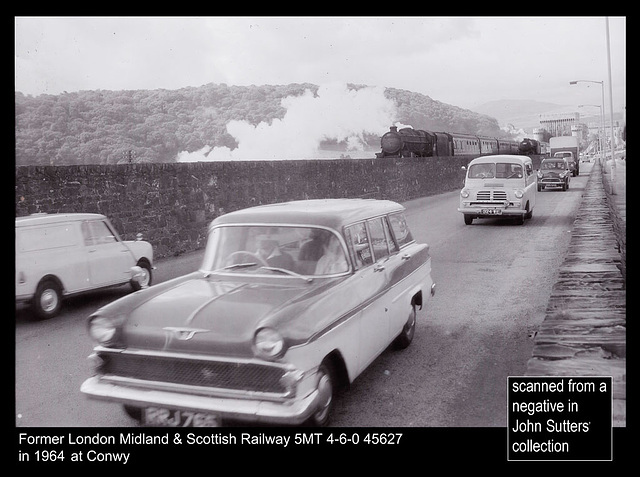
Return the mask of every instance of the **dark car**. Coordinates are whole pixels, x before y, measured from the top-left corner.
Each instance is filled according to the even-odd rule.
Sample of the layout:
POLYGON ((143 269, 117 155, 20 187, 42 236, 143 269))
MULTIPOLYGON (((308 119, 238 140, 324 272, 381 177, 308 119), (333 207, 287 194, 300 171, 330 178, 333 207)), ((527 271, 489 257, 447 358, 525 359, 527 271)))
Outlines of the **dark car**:
POLYGON ((537 187, 538 191, 548 188, 561 188, 564 192, 569 188, 569 184, 572 171, 568 162, 565 158, 556 157, 544 159, 541 163, 537 176, 538 176, 537 187))
POLYGON ((225 419, 276 423, 326 425, 337 388, 353 381, 391 342, 403 349, 412 342, 416 323, 416 309, 425 306, 435 289, 428 245, 415 242, 407 225, 403 207, 395 202, 358 199, 297 201, 251 208, 220 216, 212 222, 201 269, 118 300, 96 311, 89 319, 89 333, 98 343, 95 349, 96 375, 83 383, 81 391, 90 397, 123 404, 129 413, 141 419, 143 424, 156 426, 217 425, 225 419))

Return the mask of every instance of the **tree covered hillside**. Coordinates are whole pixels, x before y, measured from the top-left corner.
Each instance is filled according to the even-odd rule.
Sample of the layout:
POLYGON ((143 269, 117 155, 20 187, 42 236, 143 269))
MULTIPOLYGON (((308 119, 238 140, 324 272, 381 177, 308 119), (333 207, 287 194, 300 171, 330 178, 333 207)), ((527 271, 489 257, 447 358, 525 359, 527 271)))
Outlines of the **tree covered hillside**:
MULTIPOLYGON (((307 90, 317 96, 319 87, 311 84, 228 86, 224 84, 210 84, 199 87, 192 87, 175 90, 132 90, 114 91, 98 90, 54 95, 26 96, 19 92, 15 92, 15 113, 16 165, 116 164, 128 161, 127 153, 132 152, 132 162, 175 162, 182 151, 192 152, 207 147, 225 147, 232 150, 238 146, 236 139, 227 130, 227 125, 231 120, 242 121, 254 126, 283 119, 288 111, 282 99, 303 96, 307 90)), ((433 131, 451 131, 496 136, 504 136, 494 118, 435 101, 424 95, 403 90, 386 88, 383 95, 394 107, 394 113, 386 127, 396 123, 433 131)), ((386 130, 364 133, 362 141, 371 151, 379 148, 379 138, 386 130)), ((334 148, 346 145, 328 135, 323 141, 334 148)), ((366 87, 349 85, 350 91, 366 87)))

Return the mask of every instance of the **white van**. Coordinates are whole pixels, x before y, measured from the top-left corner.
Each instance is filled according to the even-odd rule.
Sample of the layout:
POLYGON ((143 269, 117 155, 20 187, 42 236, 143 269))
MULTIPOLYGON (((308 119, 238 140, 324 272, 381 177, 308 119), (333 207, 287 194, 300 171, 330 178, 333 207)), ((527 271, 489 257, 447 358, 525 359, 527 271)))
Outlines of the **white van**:
POLYGON ((528 156, 510 155, 492 155, 476 158, 470 162, 466 171, 465 187, 460 191, 460 201, 458 211, 464 215, 465 224, 469 225, 477 218, 508 218, 515 219, 517 224, 524 224, 524 220, 532 217, 536 196, 537 180, 533 168, 532 160, 528 156))
POLYGON ((149 286, 152 280, 153 252, 151 244, 142 240, 132 241, 122 241, 107 217, 99 214, 71 213, 67 214, 37 214, 15 218, 16 303, 29 303, 38 319, 46 319, 56 316, 60 311, 63 297, 99 288, 130 283, 135 290, 149 286))

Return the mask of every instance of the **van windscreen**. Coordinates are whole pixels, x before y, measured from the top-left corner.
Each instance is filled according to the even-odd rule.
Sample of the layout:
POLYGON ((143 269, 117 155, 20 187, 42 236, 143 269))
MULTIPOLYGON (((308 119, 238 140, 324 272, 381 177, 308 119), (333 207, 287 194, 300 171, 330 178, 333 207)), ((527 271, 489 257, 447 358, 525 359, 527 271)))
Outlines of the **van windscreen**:
POLYGON ((502 163, 481 163, 470 165, 468 177, 471 178, 503 178, 507 179, 514 178, 523 178, 523 169, 521 164, 513 163, 502 163))

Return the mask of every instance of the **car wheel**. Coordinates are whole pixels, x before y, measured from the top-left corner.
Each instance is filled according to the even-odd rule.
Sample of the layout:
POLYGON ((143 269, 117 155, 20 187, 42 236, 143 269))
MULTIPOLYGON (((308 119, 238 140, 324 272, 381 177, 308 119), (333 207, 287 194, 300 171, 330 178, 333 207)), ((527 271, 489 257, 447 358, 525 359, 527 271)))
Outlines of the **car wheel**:
POLYGON ((54 317, 59 314, 62 304, 62 292, 61 288, 55 280, 44 280, 37 287, 33 300, 33 308, 34 312, 39 319, 49 319, 54 317))
POLYGON ((416 307, 412 306, 408 319, 400 334, 395 338, 394 343, 394 347, 397 349, 404 349, 408 347, 413 340, 415 334, 416 322, 416 307))
POLYGON ((466 225, 471 225, 473 221, 473 217, 472 216, 468 214, 464 214, 464 221, 466 225))
POLYGON ((141 269, 142 273, 139 279, 134 280, 132 279, 130 283, 135 292, 136 291, 151 286, 152 282, 152 273, 150 264, 146 260, 142 260, 137 263, 137 266, 141 269))
POLYGON ((142 410, 141 408, 128 405, 123 405, 123 408, 126 414, 133 419, 139 423, 141 422, 142 418, 142 410))
POLYGON ((333 406, 334 400, 334 374, 330 365, 326 363, 322 363, 318 369, 318 383, 317 387, 319 396, 317 409, 309 419, 307 424, 314 427, 324 427, 328 424, 333 406))

